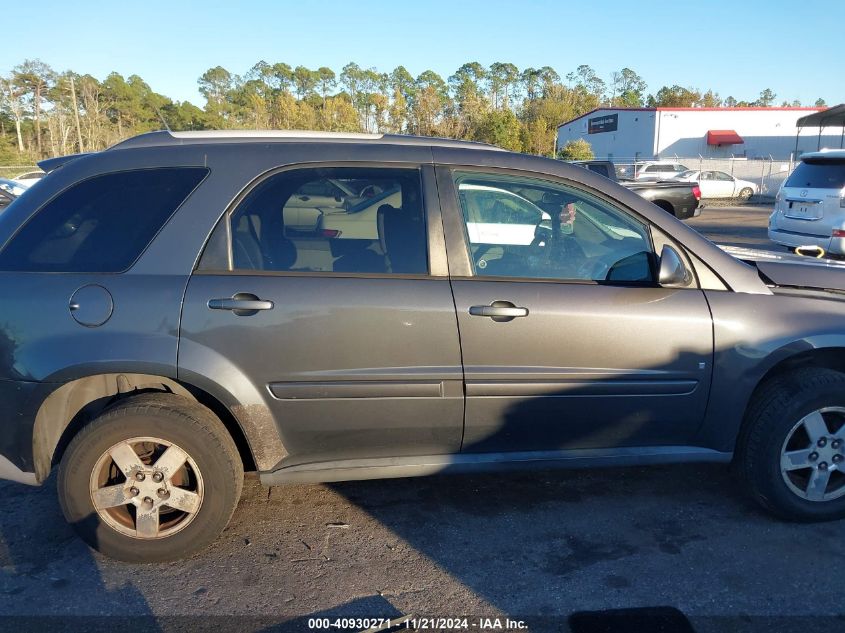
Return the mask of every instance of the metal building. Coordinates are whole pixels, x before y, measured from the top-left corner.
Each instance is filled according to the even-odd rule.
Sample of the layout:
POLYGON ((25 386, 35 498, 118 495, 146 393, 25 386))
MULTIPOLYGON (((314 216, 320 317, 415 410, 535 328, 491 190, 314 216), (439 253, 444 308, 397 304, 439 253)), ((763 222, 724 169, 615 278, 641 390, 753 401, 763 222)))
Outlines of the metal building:
POLYGON ((840 148, 843 140, 839 129, 796 128, 798 120, 825 108, 781 107, 746 107, 742 108, 599 108, 558 126, 557 141, 559 147, 572 140, 583 139, 589 142, 596 158, 620 161, 698 157, 707 158, 759 158, 787 160, 796 152, 813 151, 820 147, 840 148))

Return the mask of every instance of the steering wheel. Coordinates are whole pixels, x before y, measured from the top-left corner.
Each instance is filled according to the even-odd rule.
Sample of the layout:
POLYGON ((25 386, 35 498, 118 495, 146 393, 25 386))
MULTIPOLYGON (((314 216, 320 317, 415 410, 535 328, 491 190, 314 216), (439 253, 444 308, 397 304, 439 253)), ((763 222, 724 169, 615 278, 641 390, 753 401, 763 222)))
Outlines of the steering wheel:
POLYGON ((542 254, 544 251, 548 253, 549 252, 548 248, 552 240, 552 234, 550 230, 539 227, 535 231, 535 235, 530 244, 529 245, 530 253, 537 255, 542 254))
POLYGON ((383 189, 377 185, 373 184, 369 184, 362 189, 359 193, 359 197, 366 198, 371 198, 383 192, 383 189))

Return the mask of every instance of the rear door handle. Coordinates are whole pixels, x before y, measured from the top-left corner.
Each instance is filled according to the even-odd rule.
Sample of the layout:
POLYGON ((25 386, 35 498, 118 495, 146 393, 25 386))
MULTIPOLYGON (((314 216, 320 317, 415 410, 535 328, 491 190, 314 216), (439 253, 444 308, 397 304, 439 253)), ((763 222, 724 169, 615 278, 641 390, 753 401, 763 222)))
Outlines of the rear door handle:
POLYGON ((207 304, 209 309, 216 310, 228 310, 233 312, 239 316, 250 316, 262 310, 270 310, 274 308, 274 302, 266 300, 261 300, 255 295, 248 293, 238 293, 229 298, 224 298, 210 299, 207 304))
POLYGON ((508 301, 495 301, 488 305, 471 306, 469 309, 469 315, 476 316, 488 317, 498 322, 504 322, 509 321, 517 317, 523 317, 528 316, 529 310, 524 307, 519 307, 508 301))

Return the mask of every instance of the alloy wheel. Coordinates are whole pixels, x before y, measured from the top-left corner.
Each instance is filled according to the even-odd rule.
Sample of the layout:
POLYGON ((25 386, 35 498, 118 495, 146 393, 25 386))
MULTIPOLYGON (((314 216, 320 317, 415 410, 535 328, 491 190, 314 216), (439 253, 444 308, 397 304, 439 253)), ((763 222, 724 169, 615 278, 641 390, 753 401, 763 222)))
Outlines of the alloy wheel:
POLYGON ((814 502, 825 502, 845 496, 845 407, 827 407, 812 412, 805 416, 795 424, 787 435, 781 449, 780 466, 783 479, 792 492, 803 499, 814 502))
POLYGON ((135 538, 148 540, 168 537, 188 526, 196 517, 204 498, 203 478, 196 463, 187 452, 175 444, 159 438, 149 437, 135 437, 115 444, 102 454, 95 464, 90 477, 90 494, 92 503, 99 517, 108 525, 119 533, 135 538))

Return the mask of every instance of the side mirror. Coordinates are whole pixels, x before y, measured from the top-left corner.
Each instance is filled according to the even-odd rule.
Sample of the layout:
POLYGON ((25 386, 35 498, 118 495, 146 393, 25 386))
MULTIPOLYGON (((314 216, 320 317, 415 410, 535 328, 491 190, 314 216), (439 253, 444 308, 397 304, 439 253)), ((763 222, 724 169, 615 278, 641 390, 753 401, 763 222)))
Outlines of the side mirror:
POLYGON ((684 287, 688 285, 690 281, 690 275, 685 266, 678 252, 672 247, 668 245, 664 245, 660 256, 658 281, 661 286, 676 287, 684 287))

